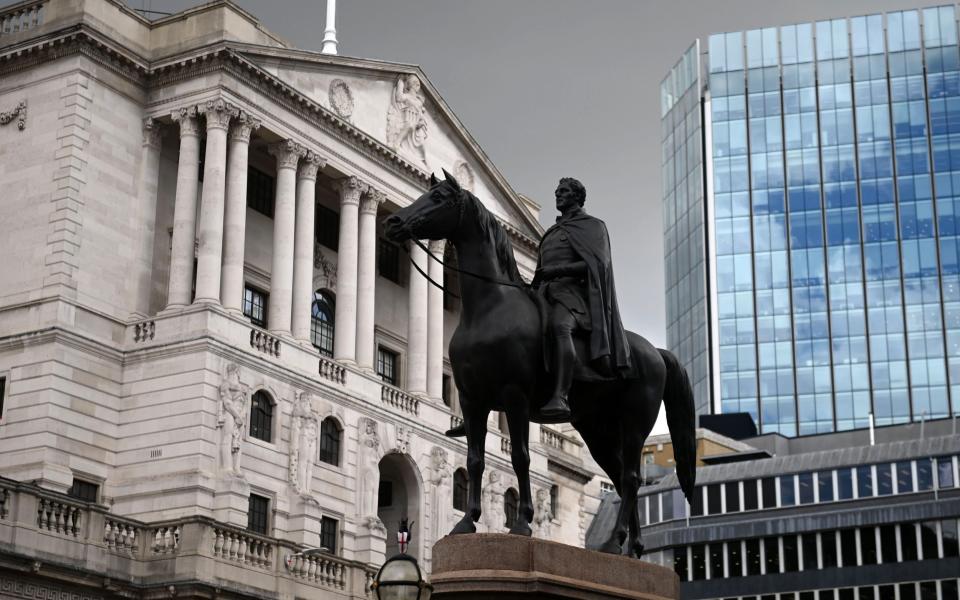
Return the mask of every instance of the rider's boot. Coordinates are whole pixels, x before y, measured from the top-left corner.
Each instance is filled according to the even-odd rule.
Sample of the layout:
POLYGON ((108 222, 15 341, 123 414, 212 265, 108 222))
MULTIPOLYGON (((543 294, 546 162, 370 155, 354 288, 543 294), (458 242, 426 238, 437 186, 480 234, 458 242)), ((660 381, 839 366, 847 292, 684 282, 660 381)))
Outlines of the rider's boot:
POLYGON ((458 437, 463 437, 467 435, 465 424, 462 423, 452 428, 447 430, 444 435, 447 437, 455 438, 458 437))
POLYGON ((554 349, 552 374, 554 378, 555 387, 551 398, 540 410, 541 416, 552 421, 560 422, 569 420, 571 414, 568 402, 568 393, 572 383, 576 359, 576 352, 572 336, 568 334, 564 336, 556 336, 554 349))

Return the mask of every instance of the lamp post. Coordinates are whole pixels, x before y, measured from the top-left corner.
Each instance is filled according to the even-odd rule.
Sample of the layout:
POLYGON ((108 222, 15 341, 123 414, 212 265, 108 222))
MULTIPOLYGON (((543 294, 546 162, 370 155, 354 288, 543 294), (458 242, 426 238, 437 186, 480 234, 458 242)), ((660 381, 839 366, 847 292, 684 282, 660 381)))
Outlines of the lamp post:
POLYGON ((380 568, 371 586, 378 600, 429 600, 433 590, 433 586, 424 580, 416 559, 406 553, 406 548, 410 540, 410 534, 406 519, 402 519, 397 535, 400 552, 387 560, 380 568))

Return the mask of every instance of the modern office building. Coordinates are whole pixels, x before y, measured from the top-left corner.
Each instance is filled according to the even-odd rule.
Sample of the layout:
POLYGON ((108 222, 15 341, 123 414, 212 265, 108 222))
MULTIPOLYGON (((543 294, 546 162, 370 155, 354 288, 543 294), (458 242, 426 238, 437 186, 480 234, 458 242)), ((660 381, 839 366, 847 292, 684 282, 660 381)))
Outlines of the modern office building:
POLYGON ((865 428, 872 415, 878 427, 956 414, 960 398, 960 76, 956 7, 945 6, 713 35, 705 44, 694 43, 662 83, 662 148, 668 344, 689 369, 701 412, 748 412, 762 432, 795 436, 865 428))
MULTIPOLYGON (((681 579, 681 597, 691 600, 734 598, 741 600, 959 600, 960 552, 958 546, 960 440, 954 420, 944 419, 933 422, 903 424, 877 429, 873 440, 871 431, 863 430, 788 438, 774 432, 736 442, 752 449, 704 459, 708 464, 698 469, 693 503, 687 505, 673 472, 641 490, 639 509, 646 560, 674 568, 681 579)), ((603 540, 612 525, 618 498, 608 493, 587 535, 588 547, 603 540)))

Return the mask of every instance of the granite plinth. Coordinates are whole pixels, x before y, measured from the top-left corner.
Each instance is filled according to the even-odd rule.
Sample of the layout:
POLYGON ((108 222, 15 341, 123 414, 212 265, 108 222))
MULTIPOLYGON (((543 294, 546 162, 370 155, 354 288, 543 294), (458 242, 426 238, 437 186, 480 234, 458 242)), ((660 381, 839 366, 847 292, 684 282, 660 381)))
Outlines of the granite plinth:
POLYGON ((437 600, 523 600, 571 599, 590 600, 613 599, 673 600, 679 599, 679 579, 672 570, 628 557, 612 555, 533 538, 504 534, 467 534, 445 537, 434 545, 431 581, 435 587, 433 597, 437 600))

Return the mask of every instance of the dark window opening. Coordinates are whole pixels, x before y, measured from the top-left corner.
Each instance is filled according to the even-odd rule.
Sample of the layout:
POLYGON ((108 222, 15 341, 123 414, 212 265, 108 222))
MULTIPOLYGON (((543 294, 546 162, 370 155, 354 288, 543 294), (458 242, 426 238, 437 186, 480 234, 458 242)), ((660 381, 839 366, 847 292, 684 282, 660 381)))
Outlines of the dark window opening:
POLYGON ((799 570, 799 558, 798 539, 796 535, 785 535, 783 538, 783 566, 785 572, 795 572, 799 570))
POLYGON ((696 581, 706 579, 706 548, 704 544, 696 544, 691 546, 692 562, 692 580, 696 581))
POLYGON ((271 176, 257 169, 250 167, 247 173, 247 206, 269 218, 273 218, 274 206, 274 177, 271 176))
POLYGON ((743 574, 741 545, 739 541, 733 541, 727 543, 728 552, 728 556, 727 558, 729 574, 732 577, 739 577, 743 574))
POLYGON ((837 496, 839 500, 847 500, 853 498, 853 482, 851 469, 841 469, 837 471, 838 481, 838 492, 837 496))
POLYGON ((757 480, 747 480, 743 482, 743 492, 744 490, 743 499, 743 510, 756 510, 758 507, 757 480))
POLYGON ((316 290, 313 297, 311 325, 311 343, 325 356, 332 357, 334 348, 335 306, 335 299, 332 294, 324 290, 316 290))
POLYGON ((871 527, 860 529, 861 557, 862 565, 872 565, 879 563, 877 550, 875 529, 871 527))
POLYGON ((691 516, 701 516, 704 514, 703 495, 703 487, 698 486, 694 488, 692 501, 690 509, 691 511, 691 516))
POLYGON ((321 547, 332 553, 336 554, 337 550, 337 546, 338 520, 325 516, 321 518, 320 535, 320 543, 321 547))
POLYGON ((335 466, 339 465, 340 450, 342 431, 336 420, 331 417, 322 420, 320 431, 319 458, 321 461, 335 466))
POLYGON ((724 577, 724 567, 723 544, 718 542, 709 544, 710 576, 711 579, 720 579, 724 577))
POLYGON ((810 571, 818 569, 818 547, 816 533, 804 533, 801 537, 801 541, 803 556, 803 571, 810 571))
POLYGON ((383 508, 393 506, 393 481, 381 480, 379 484, 378 499, 378 508, 383 508))
POLYGON ((551 518, 556 518, 558 514, 559 502, 559 485, 552 485, 550 489, 550 506, 551 518))
POLYGON ((78 479, 74 479, 71 487, 68 492, 68 495, 74 498, 87 502, 95 503, 98 501, 99 485, 78 479))
POLYGON ((884 463, 877 465, 877 495, 882 496, 893 494, 893 490, 892 463, 884 463))
POLYGON ((831 471, 823 471, 818 474, 818 482, 819 502, 830 502, 834 500, 833 489, 833 479, 831 471))
POLYGON ((763 508, 775 508, 777 505, 776 492, 776 478, 765 478, 761 480, 761 487, 763 504, 763 508))
POLYGON ((265 535, 268 533, 269 511, 269 499, 252 493, 249 498, 248 511, 248 522, 247 529, 253 532, 265 535))
POLYGON ((858 498, 864 498, 873 496, 873 483, 872 466, 862 466, 857 468, 857 480, 858 498))
POLYGON ((896 462, 897 482, 897 494, 914 492, 912 469, 912 464, 910 461, 896 462))
POLYGON ((821 556, 824 569, 839 567, 838 561, 836 532, 831 531, 821 533, 821 556))
POLYGON ((785 475, 780 477, 780 496, 781 506, 786 507, 796 505, 794 482, 794 475, 785 475))
POLYGON ((916 528, 913 523, 900 524, 900 530, 901 544, 900 548, 903 561, 913 561, 918 560, 918 545, 917 541, 916 528))
POLYGON ((955 558, 960 556, 960 547, 958 547, 958 524, 956 519, 942 520, 941 523, 943 558, 955 558))
POLYGON ((780 567, 779 544, 778 538, 774 537, 768 537, 763 539, 763 546, 765 561, 765 574, 774 574, 780 572, 780 567))
POLYGON ((920 523, 920 532, 922 555, 922 560, 930 560, 939 558, 937 524, 934 520, 920 523))
POLYGON ((741 511, 740 504, 739 483, 735 482, 727 482, 725 485, 725 496, 726 504, 725 508, 727 513, 736 512, 741 511))
POLYGON ((813 503, 814 501, 813 473, 801 473, 798 475, 799 493, 799 504, 806 504, 813 503))
POLYGON ((315 240, 322 245, 335 251, 339 250, 339 213, 322 205, 317 204, 315 214, 315 240))
POLYGON ((267 312, 268 294, 257 289, 247 286, 244 290, 243 314, 251 320, 252 324, 265 329, 267 323, 267 312))
POLYGON ((378 271, 381 276, 397 284, 401 284, 400 264, 400 248, 396 244, 384 239, 380 239, 378 253, 378 271))
POLYGON ((841 551, 842 566, 845 567, 857 566, 856 529, 845 529, 840 531, 841 551))
POLYGON ((707 486, 707 507, 710 515, 716 515, 721 513, 721 491, 720 484, 714 484, 707 486))
POLYGON ((504 509, 506 518, 505 525, 507 528, 511 528, 516 524, 518 517, 518 513, 519 499, 517 491, 511 488, 504 493, 504 509))
POLYGON ((681 582, 689 581, 688 570, 687 551, 685 547, 679 547, 674 549, 674 570, 681 582))
POLYGON ((398 354, 378 345, 377 356, 377 373, 383 381, 392 385, 398 385, 398 354))
POLYGON ((468 501, 468 478, 465 470, 461 468, 455 471, 453 479, 453 505, 454 509, 466 512, 468 501))
POLYGON ((746 544, 747 576, 761 575, 761 564, 760 541, 759 539, 749 539, 744 543, 746 544))
POLYGON ((896 532, 896 525, 880 525, 880 562, 888 564, 895 564, 898 562, 896 532))
POLYGON ((251 407, 250 428, 250 436, 268 443, 272 441, 272 430, 273 404, 268 394, 264 390, 260 390, 253 394, 251 407))
POLYGON ((6 377, 0 377, 0 420, 2 420, 4 413, 4 405, 5 393, 6 377))

